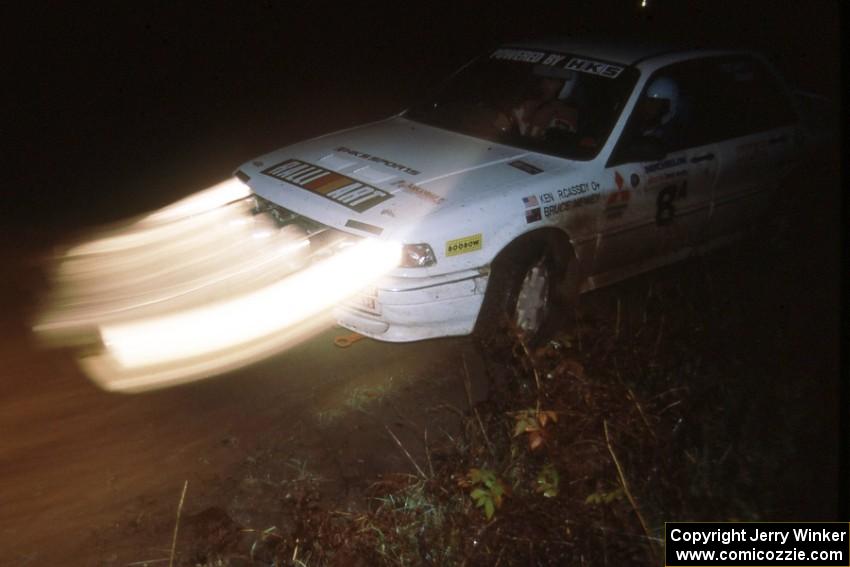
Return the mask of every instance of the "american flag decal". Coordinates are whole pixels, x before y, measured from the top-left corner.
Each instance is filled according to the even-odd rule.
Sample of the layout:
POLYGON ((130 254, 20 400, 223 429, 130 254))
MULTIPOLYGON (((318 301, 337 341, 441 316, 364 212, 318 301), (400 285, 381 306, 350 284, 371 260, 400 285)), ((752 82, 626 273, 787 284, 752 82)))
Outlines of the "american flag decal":
POLYGON ((523 202, 526 208, 529 208, 539 206, 538 200, 536 196, 532 195, 532 196, 523 197, 523 202))

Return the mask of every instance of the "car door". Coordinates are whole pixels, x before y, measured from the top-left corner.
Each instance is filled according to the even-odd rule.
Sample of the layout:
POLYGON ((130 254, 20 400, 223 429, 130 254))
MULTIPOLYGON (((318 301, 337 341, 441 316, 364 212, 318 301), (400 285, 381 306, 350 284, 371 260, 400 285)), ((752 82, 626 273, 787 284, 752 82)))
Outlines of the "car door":
POLYGON ((675 83, 678 93, 674 124, 672 118, 666 123, 676 130, 657 143, 647 144, 644 127, 639 116, 640 103, 636 105, 608 163, 606 178, 612 181, 606 188, 606 207, 595 268, 597 279, 605 279, 605 274, 623 270, 636 271, 680 258, 704 239, 710 213, 712 192, 718 173, 718 145, 699 127, 703 103, 701 95, 703 62, 698 60, 672 65, 658 70, 646 81, 642 97, 647 96, 647 90, 656 79, 663 78, 675 83))
POLYGON ((781 83, 762 61, 747 55, 717 58, 707 71, 713 98, 718 102, 713 110, 713 123, 717 129, 714 136, 723 141, 717 145, 720 170, 713 198, 713 210, 709 225, 709 239, 721 240, 735 235, 761 217, 770 206, 776 195, 777 185, 790 168, 796 122, 796 115, 781 83))

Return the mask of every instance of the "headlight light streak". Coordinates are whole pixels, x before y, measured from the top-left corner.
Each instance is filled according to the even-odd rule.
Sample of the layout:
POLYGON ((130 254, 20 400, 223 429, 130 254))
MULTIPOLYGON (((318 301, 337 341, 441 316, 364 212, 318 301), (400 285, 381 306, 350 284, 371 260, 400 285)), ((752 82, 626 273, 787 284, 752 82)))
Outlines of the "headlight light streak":
POLYGON ((94 381, 109 391, 139 391, 183 382, 222 373, 280 351, 330 322, 330 309, 363 289, 400 264, 402 245, 369 238, 339 242, 326 250, 319 248, 312 251, 305 232, 290 224, 280 229, 266 214, 254 215, 247 187, 234 178, 152 214, 107 235, 73 247, 60 258, 53 285, 52 300, 33 329, 50 344, 85 345, 99 336, 102 349, 81 355, 80 364, 94 381))
MULTIPOLYGON (((107 236, 76 246, 67 252, 67 257, 118 252, 126 249, 149 245, 153 243, 173 241, 193 228, 193 222, 182 222, 211 212, 215 216, 224 216, 223 207, 250 196, 250 188, 237 179, 232 178, 161 209, 144 217, 130 226, 116 231, 114 235, 107 236)), ((214 219, 204 218, 195 222, 210 222, 214 219)), ((253 205, 247 202, 242 207, 248 209, 253 205)))
POLYGON ((398 264, 398 246, 374 240, 364 240, 349 249, 267 287, 251 293, 212 305, 140 321, 100 326, 100 333, 108 350, 123 367, 134 368, 213 353, 218 350, 259 339, 298 323, 346 299, 398 264))
POLYGON ((152 228, 128 227, 122 237, 136 236, 148 244, 107 252, 62 256, 54 272, 50 302, 34 328, 51 342, 57 333, 72 333, 81 326, 92 326, 130 317, 137 319, 161 312, 172 312, 192 306, 213 303, 219 299, 280 280, 306 262, 310 253, 306 234, 292 226, 273 231, 274 222, 265 215, 251 215, 249 203, 240 200, 208 214, 196 216, 173 224, 186 225, 182 235, 176 236, 169 231, 170 225, 152 228), (253 238, 258 232, 267 236, 261 239, 253 238))
POLYGON ((214 186, 176 202, 147 216, 142 220, 146 224, 154 224, 166 222, 171 222, 199 214, 214 210, 224 205, 250 196, 251 192, 250 188, 237 178, 230 178, 214 186))

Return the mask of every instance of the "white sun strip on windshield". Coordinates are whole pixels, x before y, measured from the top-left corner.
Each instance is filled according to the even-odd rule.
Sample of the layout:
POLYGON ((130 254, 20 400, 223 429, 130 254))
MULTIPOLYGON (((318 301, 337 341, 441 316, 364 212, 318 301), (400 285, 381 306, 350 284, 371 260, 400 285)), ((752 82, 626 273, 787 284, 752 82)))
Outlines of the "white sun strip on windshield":
POLYGON ((492 59, 524 62, 557 67, 568 70, 601 76, 613 79, 620 75, 625 67, 589 58, 571 57, 566 63, 562 63, 567 55, 534 50, 522 49, 503 48, 495 50, 489 57, 492 59))

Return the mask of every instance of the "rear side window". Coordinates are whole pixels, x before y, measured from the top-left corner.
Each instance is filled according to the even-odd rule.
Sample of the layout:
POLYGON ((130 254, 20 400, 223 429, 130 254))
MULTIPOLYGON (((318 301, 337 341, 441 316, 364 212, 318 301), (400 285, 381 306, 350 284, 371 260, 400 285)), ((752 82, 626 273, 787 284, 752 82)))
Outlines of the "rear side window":
MULTIPOLYGON (((676 98, 673 115, 659 130, 667 130, 663 138, 667 152, 702 146, 790 125, 796 122, 795 111, 781 83, 763 62, 750 56, 736 55, 689 60, 659 69, 648 79, 640 98, 647 98, 649 88, 656 79, 663 78, 675 85, 676 98)), ((621 163, 623 152, 636 140, 648 135, 638 110, 642 102, 638 101, 609 164, 621 163)))
POLYGON ((705 61, 704 88, 700 97, 706 121, 705 125, 708 136, 714 141, 744 136, 789 125, 795 122, 796 118, 793 108, 778 80, 762 62, 750 57, 725 57, 705 61))

